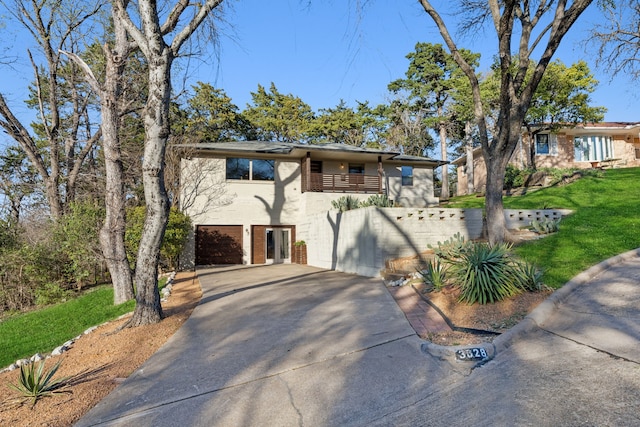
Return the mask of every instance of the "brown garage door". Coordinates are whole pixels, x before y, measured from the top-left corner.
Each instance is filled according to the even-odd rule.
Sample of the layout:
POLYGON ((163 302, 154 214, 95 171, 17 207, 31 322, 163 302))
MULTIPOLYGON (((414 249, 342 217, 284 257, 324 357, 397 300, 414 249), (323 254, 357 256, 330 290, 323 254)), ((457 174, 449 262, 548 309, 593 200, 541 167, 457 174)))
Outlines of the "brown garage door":
POLYGON ((236 225, 216 226, 214 225, 198 225, 196 231, 196 265, 226 264, 242 264, 243 251, 242 246, 242 225, 236 225))

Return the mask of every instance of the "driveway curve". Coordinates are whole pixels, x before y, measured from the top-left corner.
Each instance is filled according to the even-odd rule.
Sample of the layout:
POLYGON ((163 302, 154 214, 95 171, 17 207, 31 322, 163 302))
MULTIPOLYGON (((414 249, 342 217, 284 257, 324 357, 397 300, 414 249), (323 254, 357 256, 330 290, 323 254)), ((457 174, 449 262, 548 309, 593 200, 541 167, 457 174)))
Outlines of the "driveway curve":
POLYGON ((381 281, 299 265, 234 267, 203 269, 197 272, 203 291, 202 301, 178 332, 152 357, 82 419, 77 426, 432 426, 471 425, 475 426, 640 425, 640 259, 636 251, 584 272, 520 325, 497 340, 495 358, 476 368, 461 367, 448 350, 438 353, 417 336, 381 281))

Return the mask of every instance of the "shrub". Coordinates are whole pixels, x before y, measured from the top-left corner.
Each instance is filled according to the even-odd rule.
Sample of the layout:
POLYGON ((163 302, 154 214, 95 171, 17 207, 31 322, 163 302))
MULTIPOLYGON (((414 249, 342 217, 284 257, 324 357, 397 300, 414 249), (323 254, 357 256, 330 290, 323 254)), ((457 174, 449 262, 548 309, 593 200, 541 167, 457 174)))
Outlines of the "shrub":
POLYGON ((504 185, 505 189, 509 189, 516 188, 524 186, 527 178, 533 171, 530 169, 520 169, 513 165, 508 164, 505 171, 504 185))
POLYGON ((57 363, 48 371, 44 371, 45 361, 40 361, 36 369, 35 363, 20 366, 20 376, 18 384, 10 384, 10 387, 19 392, 24 396, 25 400, 31 400, 33 407, 38 399, 60 393, 71 392, 63 389, 67 386, 68 378, 52 379, 59 368, 61 361, 57 363))
POLYGON ((40 306, 47 305, 59 302, 63 302, 69 299, 73 296, 73 292, 67 289, 65 289, 57 283, 47 283, 35 290, 35 304, 40 306))
POLYGON ((418 271, 422 278, 424 283, 431 289, 437 291, 441 290, 447 283, 447 276, 446 272, 447 268, 445 264, 437 257, 434 258, 427 263, 426 269, 418 271))
POLYGON ((520 285, 524 291, 535 292, 542 291, 545 287, 542 281, 543 271, 537 268, 532 264, 522 261, 520 261, 516 267, 517 273, 521 276, 522 282, 521 280, 520 285))
POLYGON ((354 196, 350 195, 346 195, 339 198, 331 202, 334 209, 336 209, 342 212, 359 208, 360 206, 360 202, 358 198, 354 196))
POLYGON ((76 284, 77 288, 81 289, 84 283, 97 283, 96 272, 100 270, 103 257, 98 235, 104 214, 103 210, 90 203, 74 203, 69 206, 69 210, 54 227, 53 242, 57 252, 57 256, 64 268, 63 272, 67 282, 76 284))
POLYGON ((428 245, 429 248, 433 249, 436 256, 448 262, 452 262, 461 258, 462 254, 470 250, 473 245, 473 242, 465 241, 464 237, 458 232, 451 237, 443 242, 437 242, 437 246, 435 247, 428 245))
MULTIPOLYGON (((164 237, 160 251, 160 262, 168 267, 172 269, 177 267, 179 256, 182 252, 191 229, 191 221, 189 217, 175 208, 171 208, 167 225, 164 237)), ((125 244, 129 259, 134 265, 137 258, 137 254, 144 224, 146 213, 146 207, 140 206, 127 211, 127 226, 125 236, 125 244)))
POLYGON ((537 220, 531 220, 531 229, 539 234, 547 234, 555 232, 559 230, 560 219, 554 220, 546 218, 539 221, 537 220))
POLYGON ((362 207, 374 206, 379 207, 393 207, 393 204, 386 194, 376 194, 371 196, 366 200, 361 202, 359 206, 362 207))
POLYGON ((457 280, 456 286, 461 290, 460 301, 472 304, 476 302, 483 304, 496 302, 517 294, 526 288, 527 284, 521 264, 511 258, 510 253, 511 246, 507 244, 490 245, 486 243, 475 243, 469 250, 462 253, 460 260, 453 265, 453 271, 457 280))

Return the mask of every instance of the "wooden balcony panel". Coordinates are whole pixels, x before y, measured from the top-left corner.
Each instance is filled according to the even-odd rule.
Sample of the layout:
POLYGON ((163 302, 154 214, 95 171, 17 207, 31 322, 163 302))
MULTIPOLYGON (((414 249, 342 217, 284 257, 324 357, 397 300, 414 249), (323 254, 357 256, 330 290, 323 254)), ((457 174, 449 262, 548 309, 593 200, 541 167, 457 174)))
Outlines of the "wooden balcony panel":
POLYGON ((381 193, 380 178, 376 175, 348 174, 349 173, 339 174, 311 173, 309 184, 309 191, 316 192, 354 193, 381 193))

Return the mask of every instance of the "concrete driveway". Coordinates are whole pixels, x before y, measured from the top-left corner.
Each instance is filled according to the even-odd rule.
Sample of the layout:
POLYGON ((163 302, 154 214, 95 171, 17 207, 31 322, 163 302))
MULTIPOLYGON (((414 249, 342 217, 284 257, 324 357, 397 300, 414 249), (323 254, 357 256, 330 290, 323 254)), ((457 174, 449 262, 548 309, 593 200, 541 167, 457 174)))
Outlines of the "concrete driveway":
POLYGON ((472 370, 456 361, 446 349, 439 353, 417 337, 381 281, 298 265, 284 265, 210 269, 197 271, 203 290, 202 301, 182 328, 138 370, 76 425, 143 426, 370 426, 471 425, 475 426, 640 425, 640 260, 634 255, 604 271, 591 272, 579 285, 570 285, 541 311, 495 341, 496 358, 472 370))
POLYGON ((412 404, 429 385, 451 374, 447 366, 421 352, 422 343, 380 280, 366 278, 299 265, 268 266, 217 268, 197 271, 203 290, 202 301, 178 332, 137 371, 80 421, 77 425, 196 426, 268 426, 365 424, 399 407, 412 404))

